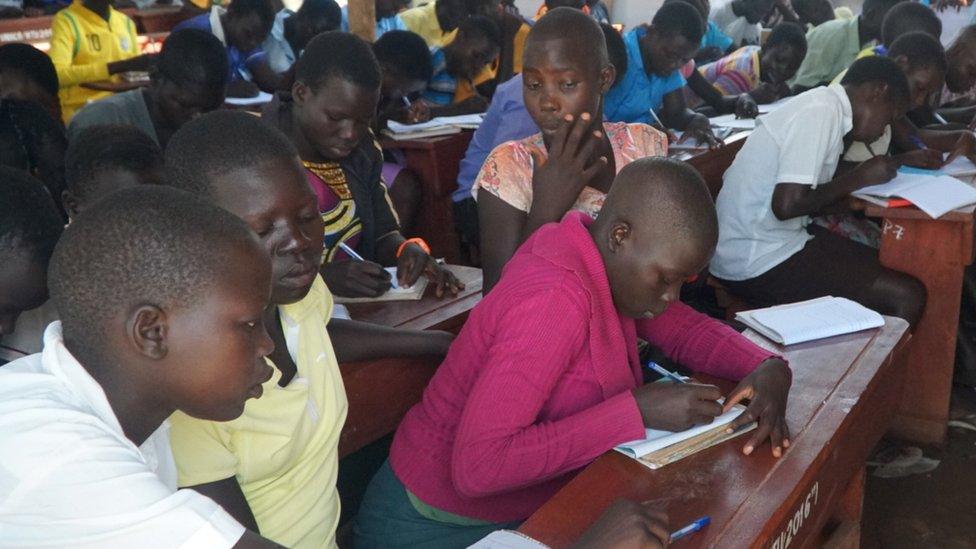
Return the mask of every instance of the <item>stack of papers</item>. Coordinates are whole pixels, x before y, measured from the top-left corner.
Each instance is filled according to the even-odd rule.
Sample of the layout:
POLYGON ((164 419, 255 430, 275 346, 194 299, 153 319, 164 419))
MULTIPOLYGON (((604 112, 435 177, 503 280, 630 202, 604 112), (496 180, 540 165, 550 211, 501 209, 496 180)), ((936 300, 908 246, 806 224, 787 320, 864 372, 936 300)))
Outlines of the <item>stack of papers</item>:
POLYGON ((782 345, 791 345, 884 326, 884 318, 878 313, 846 298, 826 296, 812 300, 737 313, 735 318, 766 337, 782 345))
POLYGON ((922 170, 914 168, 902 167, 896 177, 887 183, 865 187, 852 194, 872 203, 888 206, 889 199, 898 197, 907 200, 933 218, 938 218, 949 212, 968 205, 976 203, 976 189, 960 180, 944 174, 940 171, 922 170))
POLYGON ((465 129, 477 129, 483 120, 484 114, 470 114, 450 117, 436 117, 427 122, 416 124, 403 124, 392 120, 388 121, 388 128, 382 132, 395 140, 417 139, 417 138, 456 134, 465 129))

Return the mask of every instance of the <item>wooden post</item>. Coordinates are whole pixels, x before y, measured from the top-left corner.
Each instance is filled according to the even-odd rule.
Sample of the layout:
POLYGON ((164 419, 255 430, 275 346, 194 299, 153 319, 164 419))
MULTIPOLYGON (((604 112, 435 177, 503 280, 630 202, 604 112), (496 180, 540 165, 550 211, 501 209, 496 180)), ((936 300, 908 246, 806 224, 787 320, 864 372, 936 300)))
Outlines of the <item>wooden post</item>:
POLYGON ((374 0, 349 0, 348 7, 350 32, 370 42, 374 40, 375 27, 376 23, 375 6, 374 0))

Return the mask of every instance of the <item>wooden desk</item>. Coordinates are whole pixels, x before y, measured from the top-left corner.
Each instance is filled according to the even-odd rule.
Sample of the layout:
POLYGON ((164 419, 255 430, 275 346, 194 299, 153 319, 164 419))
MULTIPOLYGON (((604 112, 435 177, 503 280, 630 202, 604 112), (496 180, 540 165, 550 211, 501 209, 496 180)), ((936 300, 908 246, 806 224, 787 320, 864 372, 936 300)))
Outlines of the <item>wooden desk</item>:
POLYGON ((436 257, 444 257, 448 263, 456 263, 460 260, 459 240, 454 227, 451 194, 456 190, 459 164, 465 153, 474 131, 466 130, 459 134, 415 140, 395 141, 384 138, 381 143, 384 149, 399 149, 405 154, 407 166, 419 175, 422 182, 422 196, 414 233, 427 241, 436 257))
MULTIPOLYGON (((797 548, 820 546, 825 540, 824 529, 857 547, 865 460, 888 426, 901 390, 902 375, 891 355, 906 335, 907 322, 889 317, 884 328, 779 349, 790 361, 794 376, 787 417, 793 437, 788 451, 779 459, 772 458, 767 441, 748 457, 740 453, 746 438, 739 437, 656 471, 611 450, 589 466, 525 522, 519 530, 557 549, 571 544, 617 497, 638 501, 653 500, 668 508, 672 526, 678 528, 702 516, 711 516, 711 526, 673 546, 736 548, 752 547, 797 548)), ((757 335, 747 332, 750 338, 767 347, 777 348, 757 335)))
POLYGON ((105 81, 99 81, 80 84, 81 87, 98 91, 106 91, 114 93, 119 93, 150 86, 150 81, 115 81, 107 80, 105 81))
MULTIPOLYGON (((140 44, 142 53, 153 53, 158 52, 158 48, 153 45, 148 49, 142 35, 157 35, 165 37, 175 25, 193 14, 176 7, 157 7, 144 10, 124 9, 120 10, 133 19, 137 26, 137 30, 140 35, 140 44)), ((47 16, 0 19, 0 44, 19 42, 32 44, 46 52, 49 48, 53 16, 47 16)))
POLYGON ((169 33, 179 23, 194 16, 194 13, 181 7, 169 6, 157 6, 141 10, 127 11, 127 12, 137 25, 137 29, 140 34, 161 33, 169 33))
MULTIPOLYGON (((400 358, 341 364, 340 368, 349 404, 347 419, 340 438, 339 453, 342 458, 393 432, 409 409, 420 400, 424 390, 443 358, 439 357, 419 357, 407 359, 400 358)), ((456 332, 460 330, 469 312, 481 300, 481 270, 470 267, 450 266, 451 270, 466 284, 465 290, 456 297, 439 299, 433 295, 433 287, 429 287, 424 297, 419 301, 376 304, 351 304, 347 306, 353 319, 407 329, 435 329, 456 332)))
POLYGON ((723 147, 706 151, 690 158, 686 162, 697 169, 704 179, 712 195, 713 199, 717 197, 722 185, 724 173, 730 165, 752 131, 743 131, 733 134, 727 138, 723 147))
POLYGON ((902 399, 898 416, 892 426, 892 434, 908 440, 929 444, 943 444, 946 433, 955 356, 963 271, 974 260, 974 215, 952 212, 936 220, 914 208, 885 208, 870 206, 866 213, 871 216, 882 218, 882 232, 880 260, 884 266, 910 274, 922 281, 927 290, 927 301, 924 313, 913 334, 912 342, 905 355, 907 376, 912 380, 902 399))

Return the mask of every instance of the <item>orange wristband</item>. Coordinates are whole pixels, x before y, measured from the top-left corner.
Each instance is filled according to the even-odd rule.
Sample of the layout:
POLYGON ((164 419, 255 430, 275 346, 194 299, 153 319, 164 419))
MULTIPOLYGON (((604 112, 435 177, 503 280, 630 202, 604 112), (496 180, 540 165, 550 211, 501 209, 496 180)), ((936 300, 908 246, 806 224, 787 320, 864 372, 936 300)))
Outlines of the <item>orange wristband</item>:
POLYGON ((399 258, 402 254, 405 247, 412 243, 416 244, 422 248, 424 252, 430 255, 431 251, 429 246, 423 239, 419 238, 411 238, 404 241, 398 248, 396 253, 396 257, 399 258))

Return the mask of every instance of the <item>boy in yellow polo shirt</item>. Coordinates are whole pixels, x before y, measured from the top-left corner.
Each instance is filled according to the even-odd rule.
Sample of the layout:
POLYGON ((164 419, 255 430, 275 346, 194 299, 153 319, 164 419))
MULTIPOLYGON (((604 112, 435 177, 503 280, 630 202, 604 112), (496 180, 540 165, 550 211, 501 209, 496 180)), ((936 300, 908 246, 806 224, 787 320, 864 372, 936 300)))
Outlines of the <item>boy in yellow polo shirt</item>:
POLYGON ((68 122, 76 111, 88 102, 107 96, 111 93, 85 89, 81 84, 107 80, 120 73, 128 71, 149 71, 151 56, 139 54, 138 38, 135 23, 127 16, 111 7, 110 0, 74 0, 72 4, 55 15, 52 25, 52 34, 49 54, 57 72, 60 88, 59 93, 64 121, 68 122))
POLYGON ((171 418, 171 441, 181 484, 212 498, 240 522, 288 548, 334 547, 340 507, 336 484, 338 465, 338 443, 346 415, 347 403, 338 363, 392 356, 443 356, 454 337, 446 332, 399 330, 331 317, 333 298, 318 272, 323 252, 324 229, 315 193, 309 185, 296 150, 286 136, 242 111, 214 111, 186 124, 169 141, 165 161, 172 175, 171 184, 208 196, 214 203, 246 220, 273 257, 271 304, 263 320, 276 348, 267 358, 275 373, 263 386, 263 397, 248 402, 241 418, 223 423, 196 420, 179 413, 171 418))

